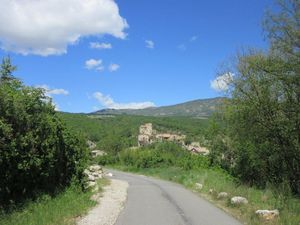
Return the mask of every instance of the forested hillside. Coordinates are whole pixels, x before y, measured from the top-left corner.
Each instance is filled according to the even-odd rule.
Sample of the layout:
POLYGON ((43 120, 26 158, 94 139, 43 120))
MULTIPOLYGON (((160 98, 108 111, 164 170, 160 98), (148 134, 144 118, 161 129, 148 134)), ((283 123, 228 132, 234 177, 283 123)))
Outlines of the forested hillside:
POLYGON ((93 115, 79 114, 61 113, 60 115, 69 127, 82 132, 88 139, 97 143, 98 148, 111 153, 116 153, 128 147, 137 146, 137 138, 140 125, 147 123, 153 123, 155 129, 159 131, 166 132, 171 131, 181 133, 187 135, 187 141, 198 141, 203 142, 204 140, 205 131, 208 125, 208 120, 199 119, 184 117, 167 117, 169 118, 140 116, 120 115, 109 116, 93 115))
POLYGON ((203 99, 191 101, 179 104, 168 106, 156 107, 152 107, 144 109, 105 109, 97 111, 91 114, 114 115, 121 115, 123 114, 130 115, 157 116, 163 117, 174 116, 179 116, 207 118, 217 111, 218 107, 222 105, 223 101, 227 98, 223 98, 219 98, 203 99))

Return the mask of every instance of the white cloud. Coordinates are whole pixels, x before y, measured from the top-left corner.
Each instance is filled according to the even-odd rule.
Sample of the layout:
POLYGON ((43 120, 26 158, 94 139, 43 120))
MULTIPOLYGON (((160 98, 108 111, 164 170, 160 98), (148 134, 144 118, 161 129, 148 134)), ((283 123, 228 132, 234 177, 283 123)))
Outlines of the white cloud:
MULTIPOLYGON (((47 85, 37 85, 36 88, 40 88, 44 89, 45 93, 45 95, 49 97, 50 98, 49 101, 51 98, 51 102, 55 109, 55 111, 59 111, 60 109, 59 105, 53 100, 53 95, 69 95, 69 91, 68 91, 64 89, 55 89, 55 88, 53 89, 51 88, 47 85)), ((47 99, 46 101, 48 101, 47 99)))
POLYGON ((190 38, 190 42, 193 42, 197 40, 198 38, 198 36, 193 36, 190 38))
POLYGON ((146 47, 152 49, 154 48, 154 42, 151 40, 146 40, 145 43, 146 43, 146 47))
POLYGON ((103 43, 95 42, 91 42, 90 44, 90 48, 97 49, 111 49, 112 47, 113 46, 109 43, 103 43))
POLYGON ((186 51, 187 49, 186 45, 184 44, 182 44, 178 46, 178 49, 182 51, 186 51))
POLYGON ((59 111, 60 109, 59 105, 56 103, 52 101, 52 105, 54 106, 55 110, 55 111, 59 111))
POLYGON ((110 72, 114 72, 118 70, 120 67, 118 64, 113 64, 115 63, 111 64, 110 64, 109 68, 108 68, 110 72))
POLYGON ((0 6, 0 39, 0 47, 4 50, 19 53, 25 55, 32 54, 45 56, 50 55, 58 55, 66 53, 68 45, 77 44, 81 37, 104 35, 108 34, 118 38, 124 39, 126 35, 123 30, 129 27, 126 20, 120 16, 118 6, 114 0, 23 0, 2 0, 0 6))
POLYGON ((94 70, 101 71, 105 68, 104 67, 102 63, 102 60, 100 59, 98 60, 94 59, 90 59, 85 62, 85 67, 90 70, 94 70))
POLYGON ((69 91, 68 91, 64 89, 51 89, 49 86, 45 85, 38 85, 35 87, 40 88, 41 88, 45 90, 45 94, 48 96, 57 95, 69 95, 69 91))
POLYGON ((222 75, 217 77, 217 78, 212 81, 210 81, 210 84, 211 88, 217 91, 222 92, 220 91, 225 91, 229 89, 229 85, 230 83, 233 79, 234 74, 230 72, 229 72, 222 75))
POLYGON ((117 109, 142 109, 150 107, 155 107, 155 104, 152 102, 141 102, 123 103, 116 103, 109 95, 105 95, 100 92, 95 92, 93 95, 94 98, 98 100, 100 104, 106 108, 117 109))

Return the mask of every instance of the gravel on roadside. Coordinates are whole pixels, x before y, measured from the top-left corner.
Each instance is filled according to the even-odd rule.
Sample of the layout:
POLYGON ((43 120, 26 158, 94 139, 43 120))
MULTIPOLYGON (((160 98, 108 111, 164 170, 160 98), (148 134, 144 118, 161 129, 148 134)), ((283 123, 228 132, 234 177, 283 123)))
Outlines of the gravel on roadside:
POLYGON ((115 224, 119 214, 123 209, 127 196, 128 182, 114 179, 111 179, 110 185, 104 187, 104 190, 101 197, 97 199, 98 205, 94 208, 85 216, 78 221, 76 225, 111 225, 115 224))

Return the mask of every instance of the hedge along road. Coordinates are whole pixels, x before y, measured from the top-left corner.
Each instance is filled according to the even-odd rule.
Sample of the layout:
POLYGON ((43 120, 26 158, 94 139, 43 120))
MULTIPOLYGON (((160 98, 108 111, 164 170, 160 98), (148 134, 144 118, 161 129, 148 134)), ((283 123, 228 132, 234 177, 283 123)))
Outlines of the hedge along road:
POLYGON ((127 181, 129 184, 127 200, 124 209, 119 216, 115 225, 241 225, 241 223, 207 201, 201 198, 194 193, 177 184, 140 175, 136 175, 112 170, 110 171, 114 174, 114 178, 127 181))

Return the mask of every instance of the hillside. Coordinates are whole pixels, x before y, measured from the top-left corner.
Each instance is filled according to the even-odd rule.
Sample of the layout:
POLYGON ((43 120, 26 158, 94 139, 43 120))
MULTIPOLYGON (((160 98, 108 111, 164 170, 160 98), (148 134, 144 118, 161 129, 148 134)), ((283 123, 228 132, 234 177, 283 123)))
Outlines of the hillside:
POLYGON ((123 114, 132 115, 155 116, 180 116, 203 117, 205 118, 210 116, 224 100, 224 98, 218 97, 219 98, 204 99, 196 100, 170 106, 154 107, 143 109, 105 109, 97 111, 91 114, 110 115, 116 115, 123 114))

